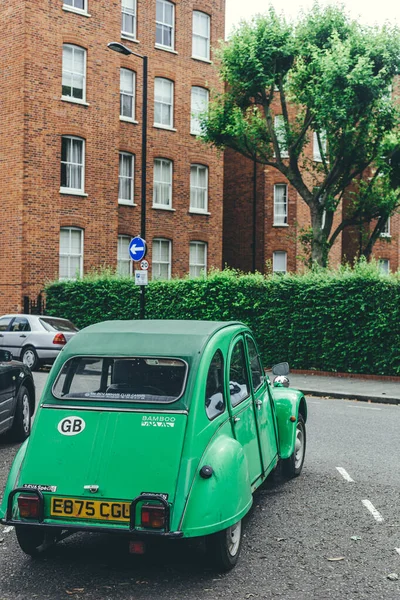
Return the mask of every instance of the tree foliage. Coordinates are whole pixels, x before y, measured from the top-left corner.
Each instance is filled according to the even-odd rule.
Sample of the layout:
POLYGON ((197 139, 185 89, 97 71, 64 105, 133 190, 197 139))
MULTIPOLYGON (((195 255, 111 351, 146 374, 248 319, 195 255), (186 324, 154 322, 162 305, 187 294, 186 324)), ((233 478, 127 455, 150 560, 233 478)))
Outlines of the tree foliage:
POLYGON ((288 23, 271 8, 267 14, 242 23, 229 40, 220 47, 220 75, 226 85, 225 92, 216 96, 202 122, 204 140, 219 148, 230 147, 249 158, 279 170, 294 187, 310 209, 312 232, 312 260, 325 266, 330 248, 341 231, 347 226, 364 224, 378 218, 379 229, 400 204, 399 111, 389 91, 400 65, 400 33, 396 27, 366 27, 349 19, 342 7, 330 6, 323 8, 316 3, 310 12, 303 15, 296 24, 288 23), (333 218, 344 195, 350 188, 353 192, 348 210, 337 228, 333 229, 333 218), (321 159, 315 162, 309 148, 314 135, 318 141, 321 159))

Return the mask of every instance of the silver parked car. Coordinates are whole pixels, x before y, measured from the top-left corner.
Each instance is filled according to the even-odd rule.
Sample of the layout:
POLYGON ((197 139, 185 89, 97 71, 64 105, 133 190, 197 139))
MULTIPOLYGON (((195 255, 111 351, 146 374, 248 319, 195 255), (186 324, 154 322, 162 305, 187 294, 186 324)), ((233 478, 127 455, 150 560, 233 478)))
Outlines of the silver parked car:
POLYGON ((0 349, 10 351, 15 359, 20 360, 32 370, 37 370, 43 364, 52 364, 62 348, 78 330, 69 320, 50 316, 22 314, 9 314, 0 317, 0 349))

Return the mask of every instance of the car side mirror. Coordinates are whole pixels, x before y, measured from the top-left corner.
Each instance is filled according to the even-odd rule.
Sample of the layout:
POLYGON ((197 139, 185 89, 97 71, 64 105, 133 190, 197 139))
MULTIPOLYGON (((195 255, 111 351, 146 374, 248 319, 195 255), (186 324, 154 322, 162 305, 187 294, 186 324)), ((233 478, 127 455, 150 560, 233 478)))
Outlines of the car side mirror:
POLYGON ((0 362, 10 362, 12 359, 12 354, 10 351, 4 350, 0 350, 0 362))
POLYGON ((286 362, 282 362, 277 364, 272 367, 272 373, 276 376, 284 376, 288 375, 290 370, 289 368, 289 364, 286 362))

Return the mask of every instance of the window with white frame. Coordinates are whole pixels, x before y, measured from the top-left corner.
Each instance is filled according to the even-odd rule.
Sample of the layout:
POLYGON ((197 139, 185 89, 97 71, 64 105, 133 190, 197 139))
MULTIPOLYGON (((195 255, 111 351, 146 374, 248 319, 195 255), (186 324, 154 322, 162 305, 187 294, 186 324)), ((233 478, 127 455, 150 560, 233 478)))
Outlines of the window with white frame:
POLYGON ((62 69, 62 97, 74 100, 86 101, 86 50, 78 46, 67 44, 63 44, 62 69))
POLYGON ((200 115, 206 112, 208 108, 209 98, 209 91, 206 89, 201 87, 193 86, 191 89, 191 109, 190 134, 200 135, 202 133, 200 121, 200 115))
POLYGON ((170 49, 174 49, 174 4, 166 0, 157 0, 156 5, 156 45, 159 46, 170 49))
POLYGON ((134 39, 136 39, 136 29, 137 21, 136 4, 136 0, 122 0, 121 6, 122 8, 122 18, 121 35, 134 39))
POLYGON ((322 157, 323 155, 326 161, 327 143, 326 132, 324 131, 319 132, 320 142, 318 141, 318 137, 317 132, 313 131, 313 160, 318 162, 322 162, 322 157))
POLYGON ((119 154, 119 176, 118 199, 119 204, 133 204, 134 196, 134 157, 131 153, 121 152, 119 154))
POLYGON ((65 227, 60 229, 60 243, 59 266, 59 280, 74 279, 83 275, 83 229, 72 227, 65 227))
POLYGON ((85 145, 83 139, 71 136, 62 136, 61 159, 61 192, 76 194, 83 193, 84 191, 84 175, 85 145))
POLYGON ((174 85, 172 81, 162 78, 155 78, 155 93, 154 116, 154 125, 169 128, 173 128, 173 89, 174 85))
POLYGON ((125 68, 120 68, 120 118, 134 121, 135 117, 135 94, 136 76, 135 72, 125 68))
POLYGON ((275 184, 274 187, 274 225, 286 225, 288 221, 288 205, 287 196, 288 188, 286 184, 275 184))
POLYGON ((171 241, 164 239, 154 239, 152 247, 152 280, 163 279, 171 279, 171 241))
POLYGON ((154 160, 153 196, 153 206, 160 208, 172 208, 172 161, 165 159, 159 158, 154 160))
POLYGON ((208 167, 197 164, 192 164, 190 174, 190 211, 195 212, 207 212, 208 208, 208 167))
POLYGON ((275 133, 278 143, 278 145, 280 150, 281 158, 288 158, 289 154, 288 154, 286 137, 286 133, 284 119, 283 115, 276 115, 274 119, 274 123, 275 133))
POLYGON ((391 236, 390 231, 390 218, 389 216, 382 231, 380 235, 382 237, 389 237, 391 236))
POLYGON ((204 60, 210 60, 210 16, 200 11, 193 11, 192 30, 192 57, 204 60))
POLYGON ((205 276, 207 269, 207 244, 203 242, 194 241, 190 242, 189 251, 189 276, 194 277, 205 276))
POLYGON ((379 259, 378 265, 381 272, 385 274, 389 274, 390 270, 390 263, 389 259, 379 259))
POLYGON ((273 272, 279 274, 285 274, 287 270, 287 253, 283 251, 275 251, 273 254, 273 272))
POLYGON ((87 12, 87 0, 64 0, 63 3, 64 7, 70 8, 80 12, 87 12))
POLYGON ((132 261, 130 257, 129 250, 129 246, 132 239, 130 236, 122 235, 118 235, 117 258, 117 274, 125 276, 132 276, 132 261))

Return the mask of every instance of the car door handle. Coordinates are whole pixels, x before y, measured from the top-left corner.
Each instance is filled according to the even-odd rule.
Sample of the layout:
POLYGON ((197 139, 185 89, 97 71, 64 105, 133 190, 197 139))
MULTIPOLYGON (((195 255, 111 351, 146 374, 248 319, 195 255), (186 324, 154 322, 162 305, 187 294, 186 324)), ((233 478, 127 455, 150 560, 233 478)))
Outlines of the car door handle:
POLYGON ((2 334, 0 334, 0 337, 4 337, 4 335, 2 334))
POLYGON ((261 410, 261 407, 263 403, 262 402, 260 399, 257 399, 255 403, 257 407, 258 410, 261 410))
POLYGON ((24 334, 22 334, 18 337, 24 338, 28 337, 24 334))
POLYGON ((236 423, 241 420, 240 417, 234 417, 233 420, 234 423, 236 423))

